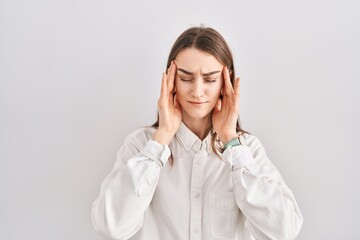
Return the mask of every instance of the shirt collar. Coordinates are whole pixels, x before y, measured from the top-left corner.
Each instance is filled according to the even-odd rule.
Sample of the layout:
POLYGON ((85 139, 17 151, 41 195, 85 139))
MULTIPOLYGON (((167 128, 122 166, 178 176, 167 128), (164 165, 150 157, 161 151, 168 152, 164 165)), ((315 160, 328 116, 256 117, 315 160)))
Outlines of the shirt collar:
POLYGON ((176 137, 187 152, 191 149, 193 148, 196 152, 200 150, 205 149, 209 154, 211 151, 211 135, 212 131, 210 131, 204 140, 199 139, 182 121, 176 135, 176 137))

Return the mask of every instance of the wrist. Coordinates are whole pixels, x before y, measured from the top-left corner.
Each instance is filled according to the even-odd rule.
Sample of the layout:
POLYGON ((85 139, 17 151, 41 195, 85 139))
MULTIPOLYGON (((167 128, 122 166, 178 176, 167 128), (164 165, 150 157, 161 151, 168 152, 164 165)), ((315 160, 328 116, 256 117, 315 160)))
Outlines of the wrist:
POLYGON ((174 133, 172 133, 159 129, 154 133, 153 138, 153 140, 161 144, 168 145, 169 145, 174 136, 174 133))
POLYGON ((229 147, 231 146, 232 147, 239 146, 241 145, 239 137, 238 136, 233 138, 232 139, 224 144, 224 150, 229 147))
POLYGON ((225 135, 219 136, 221 141, 222 141, 223 144, 225 144, 232 140, 233 139, 238 137, 238 134, 234 133, 229 133, 231 134, 227 134, 225 135))

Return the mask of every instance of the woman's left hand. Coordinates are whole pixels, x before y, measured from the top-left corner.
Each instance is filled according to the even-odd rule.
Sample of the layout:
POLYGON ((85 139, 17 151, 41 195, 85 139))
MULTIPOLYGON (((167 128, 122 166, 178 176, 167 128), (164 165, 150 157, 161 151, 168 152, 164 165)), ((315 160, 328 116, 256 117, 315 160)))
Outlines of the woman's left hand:
POLYGON ((231 83, 229 71, 227 67, 224 67, 223 70, 224 85, 223 86, 223 97, 218 99, 213 111, 212 120, 213 127, 216 132, 220 138, 221 141, 225 144, 233 138, 238 136, 236 131, 236 127, 239 111, 240 85, 240 78, 236 78, 234 82, 234 87, 231 83))

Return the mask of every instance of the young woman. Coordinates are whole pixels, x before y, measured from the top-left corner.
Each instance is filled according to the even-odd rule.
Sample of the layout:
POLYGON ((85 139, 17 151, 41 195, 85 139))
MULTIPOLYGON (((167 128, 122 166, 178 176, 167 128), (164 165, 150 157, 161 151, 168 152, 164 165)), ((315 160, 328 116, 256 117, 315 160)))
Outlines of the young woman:
POLYGON ((291 191, 285 184, 278 171, 268 158, 262 145, 258 138, 241 129, 238 120, 239 107, 240 79, 235 77, 234 65, 232 55, 223 37, 214 29, 194 26, 181 34, 174 44, 169 55, 166 73, 163 73, 160 97, 158 103, 158 121, 151 127, 145 127, 137 130, 128 136, 118 153, 114 167, 102 183, 100 193, 92 208, 92 219, 95 229, 102 234, 113 239, 162 240, 203 239, 207 240, 234 239, 277 239, 295 239, 299 232, 303 221, 301 213, 291 191))

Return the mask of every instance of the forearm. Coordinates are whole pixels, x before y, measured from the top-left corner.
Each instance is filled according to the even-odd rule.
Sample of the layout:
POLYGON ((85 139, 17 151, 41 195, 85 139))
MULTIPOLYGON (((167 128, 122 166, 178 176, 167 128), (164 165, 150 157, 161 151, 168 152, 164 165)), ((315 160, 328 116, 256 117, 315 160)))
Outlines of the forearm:
POLYGON ((176 131, 170 131, 164 130, 160 128, 154 133, 153 138, 153 140, 161 144, 165 145, 169 145, 172 140, 174 136, 176 131))
POLYGON ((141 152, 127 161, 126 165, 113 169, 103 182, 101 186, 101 190, 98 198, 94 201, 92 209, 92 218, 95 229, 108 237, 116 239, 125 239, 135 234, 142 225, 144 213, 152 199, 153 194, 156 188, 161 167, 165 164, 169 155, 169 150, 167 146, 163 146, 151 140, 150 140, 141 152))
POLYGON ((276 182, 276 180, 272 179, 268 176, 258 174, 254 172, 249 172, 247 168, 243 167, 232 172, 233 176, 234 191, 237 192, 236 197, 237 204, 247 219, 253 234, 256 238, 263 239, 282 239, 286 240, 295 239, 299 233, 303 220, 293 195, 285 184, 276 182))
POLYGON ((276 169, 272 165, 264 153, 263 157, 258 151, 258 159, 255 160, 250 150, 247 146, 237 146, 224 152, 225 156, 230 159, 232 166, 232 175, 235 195, 237 203, 247 220, 249 228, 255 237, 261 239, 293 239, 299 234, 303 219, 294 197, 291 191, 282 180, 276 169))

